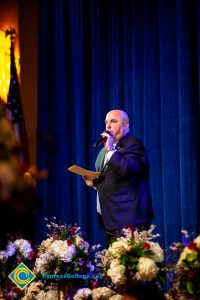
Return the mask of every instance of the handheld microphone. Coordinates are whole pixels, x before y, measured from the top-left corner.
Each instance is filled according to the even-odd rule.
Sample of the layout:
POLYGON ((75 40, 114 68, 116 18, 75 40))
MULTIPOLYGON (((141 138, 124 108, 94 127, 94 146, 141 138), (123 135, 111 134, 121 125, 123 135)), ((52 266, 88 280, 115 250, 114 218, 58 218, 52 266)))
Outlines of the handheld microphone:
MULTIPOLYGON (((106 142, 107 138, 108 137, 104 137, 100 136, 99 138, 93 146, 93 148, 95 148, 99 146, 103 143, 106 142)), ((110 133, 107 129, 105 132, 109 134, 110 134, 110 133)))

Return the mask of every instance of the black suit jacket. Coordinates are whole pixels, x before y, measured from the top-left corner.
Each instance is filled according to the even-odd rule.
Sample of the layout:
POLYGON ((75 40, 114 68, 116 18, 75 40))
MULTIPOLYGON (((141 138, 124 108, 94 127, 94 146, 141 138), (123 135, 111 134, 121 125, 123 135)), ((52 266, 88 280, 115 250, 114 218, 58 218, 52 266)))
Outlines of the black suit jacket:
POLYGON ((149 163, 145 149, 141 142, 128 134, 127 134, 118 142, 116 147, 117 151, 112 156, 108 163, 104 167, 103 164, 105 153, 105 147, 100 151, 95 164, 97 171, 101 171, 101 174, 98 179, 96 185, 99 197, 99 198, 103 221, 106 229, 111 230, 119 229, 131 224, 134 225, 150 222, 153 217, 151 193, 149 185, 149 163))

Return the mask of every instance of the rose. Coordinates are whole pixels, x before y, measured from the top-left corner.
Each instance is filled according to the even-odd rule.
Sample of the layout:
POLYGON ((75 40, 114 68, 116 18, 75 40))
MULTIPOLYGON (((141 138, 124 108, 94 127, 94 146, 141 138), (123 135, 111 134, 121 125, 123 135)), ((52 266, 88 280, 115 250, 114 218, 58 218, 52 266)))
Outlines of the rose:
POLYGON ((150 249, 150 244, 145 242, 142 247, 142 250, 146 250, 150 249))
POLYGON ((197 250, 197 244, 195 242, 191 242, 186 246, 191 250, 197 250))
POLYGON ((72 226, 69 231, 70 231, 70 234, 73 235, 79 228, 76 226, 72 226))

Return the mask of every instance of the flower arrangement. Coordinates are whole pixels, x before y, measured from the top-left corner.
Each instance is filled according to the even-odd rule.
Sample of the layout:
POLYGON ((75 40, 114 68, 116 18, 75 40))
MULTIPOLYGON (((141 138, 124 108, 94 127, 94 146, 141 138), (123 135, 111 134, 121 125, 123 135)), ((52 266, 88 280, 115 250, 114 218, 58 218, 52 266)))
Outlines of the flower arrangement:
POLYGON ((110 277, 111 280, 115 285, 120 286, 125 285, 130 278, 133 282, 147 281, 151 281, 154 279, 159 278, 161 282, 163 278, 163 270, 164 254, 163 250, 158 243, 150 241, 159 235, 158 234, 154 235, 152 233, 155 227, 153 224, 148 231, 141 231, 143 232, 134 231, 132 227, 129 227, 123 230, 124 236, 120 237, 110 245, 108 249, 98 252, 96 256, 98 264, 102 269, 106 276, 110 277))
MULTIPOLYGON (((168 294, 168 299, 200 299, 200 235, 185 245, 180 243, 174 243, 170 248, 177 253, 179 252, 180 254, 177 264, 172 265, 170 272, 175 273, 173 281, 172 287, 168 294)), ((188 238, 189 236, 186 231, 182 231, 188 238)))
POLYGON ((56 224, 55 222, 51 222, 46 225, 49 231, 47 235, 47 239, 40 244, 38 248, 38 255, 35 262, 34 273, 38 275, 55 274, 64 275, 62 274, 78 272, 82 274, 91 274, 94 270, 94 266, 92 263, 92 254, 95 247, 90 247, 88 243, 82 238, 82 234, 79 227, 75 226, 63 225, 56 224))

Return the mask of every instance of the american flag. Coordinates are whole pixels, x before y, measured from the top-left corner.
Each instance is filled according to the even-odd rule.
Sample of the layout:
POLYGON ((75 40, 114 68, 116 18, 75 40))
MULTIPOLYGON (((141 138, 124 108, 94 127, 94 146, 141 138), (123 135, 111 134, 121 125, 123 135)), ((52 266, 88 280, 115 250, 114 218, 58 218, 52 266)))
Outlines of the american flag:
POLYGON ((14 33, 11 28, 9 32, 8 30, 7 36, 8 34, 12 37, 10 37, 11 41, 10 54, 11 61, 10 66, 10 83, 9 90, 7 98, 7 107, 10 112, 10 116, 8 116, 11 120, 13 124, 14 129, 20 145, 21 157, 21 161, 29 165, 30 164, 28 147, 27 136, 24 119, 22 105, 20 96, 19 87, 18 76, 15 62, 14 47, 14 39, 13 34, 15 34, 15 30, 14 33))
POLYGON ((20 96, 19 91, 18 77, 16 68, 14 52, 14 45, 13 41, 11 41, 10 56, 11 56, 10 73, 10 83, 8 97, 7 103, 7 107, 11 112, 11 119, 13 124, 22 122, 23 120, 23 114, 20 96))

